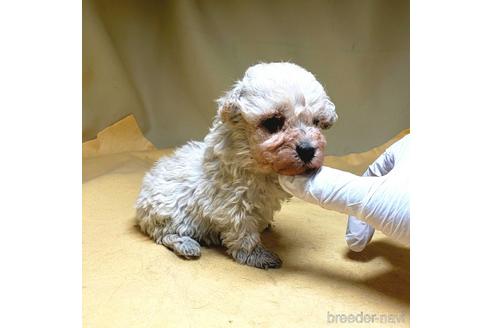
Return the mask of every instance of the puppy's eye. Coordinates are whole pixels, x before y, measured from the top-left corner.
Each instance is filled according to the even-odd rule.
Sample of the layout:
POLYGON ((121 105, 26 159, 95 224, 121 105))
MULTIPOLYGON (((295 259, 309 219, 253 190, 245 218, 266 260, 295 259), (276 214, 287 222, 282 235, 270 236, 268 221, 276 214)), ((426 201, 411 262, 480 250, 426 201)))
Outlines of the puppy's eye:
POLYGON ((332 124, 326 119, 322 117, 323 118, 314 118, 312 122, 314 126, 315 126, 321 129, 326 129, 330 127, 331 127, 332 124))
POLYGON ((285 117, 271 117, 261 122, 261 126, 266 129, 269 133, 275 133, 281 130, 283 126, 285 121, 285 117))

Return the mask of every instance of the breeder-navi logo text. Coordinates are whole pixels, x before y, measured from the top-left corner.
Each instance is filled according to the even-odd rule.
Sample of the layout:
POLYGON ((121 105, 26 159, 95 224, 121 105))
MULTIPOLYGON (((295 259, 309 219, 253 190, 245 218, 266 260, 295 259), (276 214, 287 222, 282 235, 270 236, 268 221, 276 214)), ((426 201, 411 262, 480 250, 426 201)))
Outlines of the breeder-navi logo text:
POLYGON ((373 323, 378 324, 392 324, 405 323, 405 314, 403 313, 396 314, 386 313, 364 313, 363 311, 356 313, 340 313, 333 314, 328 311, 327 316, 327 322, 330 324, 351 323, 349 324, 358 323, 362 323, 369 324, 373 323))

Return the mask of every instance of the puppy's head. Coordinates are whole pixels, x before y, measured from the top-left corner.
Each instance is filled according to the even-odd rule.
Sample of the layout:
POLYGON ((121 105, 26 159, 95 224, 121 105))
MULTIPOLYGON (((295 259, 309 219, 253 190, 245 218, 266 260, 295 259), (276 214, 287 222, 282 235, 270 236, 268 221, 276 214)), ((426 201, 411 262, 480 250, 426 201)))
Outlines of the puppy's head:
POLYGON ((331 127, 337 119, 335 107, 321 85, 310 72, 292 63, 263 63, 251 67, 247 70, 242 80, 236 82, 233 88, 223 97, 218 100, 219 108, 218 114, 223 123, 227 124, 230 128, 245 131, 244 137, 248 143, 251 154, 258 170, 267 173, 274 172, 284 175, 294 175, 318 168, 322 165, 325 143, 325 139, 320 130, 331 127))

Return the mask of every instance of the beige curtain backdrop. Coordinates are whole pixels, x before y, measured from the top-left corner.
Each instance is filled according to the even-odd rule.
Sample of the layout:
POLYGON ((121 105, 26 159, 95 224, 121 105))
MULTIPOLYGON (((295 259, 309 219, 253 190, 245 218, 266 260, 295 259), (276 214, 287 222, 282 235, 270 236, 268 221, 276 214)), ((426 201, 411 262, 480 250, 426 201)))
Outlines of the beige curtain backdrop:
POLYGON ((221 1, 83 0, 83 140, 93 139, 99 131, 129 114, 134 114, 146 137, 159 148, 179 145, 191 139, 201 139, 205 136, 216 110, 215 101, 235 80, 240 78, 248 66, 261 61, 292 61, 313 72, 335 102, 340 119, 334 127, 326 132, 328 142, 327 153, 337 155, 365 151, 385 142, 402 130, 409 127, 409 0, 272 1, 253 1, 225 0, 221 1))

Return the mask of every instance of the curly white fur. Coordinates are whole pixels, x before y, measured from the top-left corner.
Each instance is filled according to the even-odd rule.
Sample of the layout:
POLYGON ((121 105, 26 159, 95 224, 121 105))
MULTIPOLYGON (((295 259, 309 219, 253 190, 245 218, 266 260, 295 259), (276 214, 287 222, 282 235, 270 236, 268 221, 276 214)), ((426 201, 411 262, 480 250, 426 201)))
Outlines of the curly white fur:
POLYGON ((232 90, 218 100, 219 110, 212 127, 203 142, 191 142, 177 150, 173 156, 160 159, 144 178, 142 188, 136 204, 138 224, 142 230, 158 243, 164 245, 185 258, 194 258, 200 256, 200 245, 223 244, 237 262, 261 268, 273 268, 281 266, 281 260, 276 254, 263 248, 260 238, 260 231, 272 222, 274 213, 280 209, 281 202, 290 196, 278 184, 278 174, 297 174, 320 167, 322 161, 324 139, 318 128, 330 127, 337 119, 334 105, 311 73, 292 63, 271 63, 252 66, 246 72, 242 80, 236 82, 232 90), (312 147, 312 157, 300 159, 299 146, 301 142, 312 147), (276 116, 276 124, 281 128, 273 132, 267 129, 265 120, 276 116))

